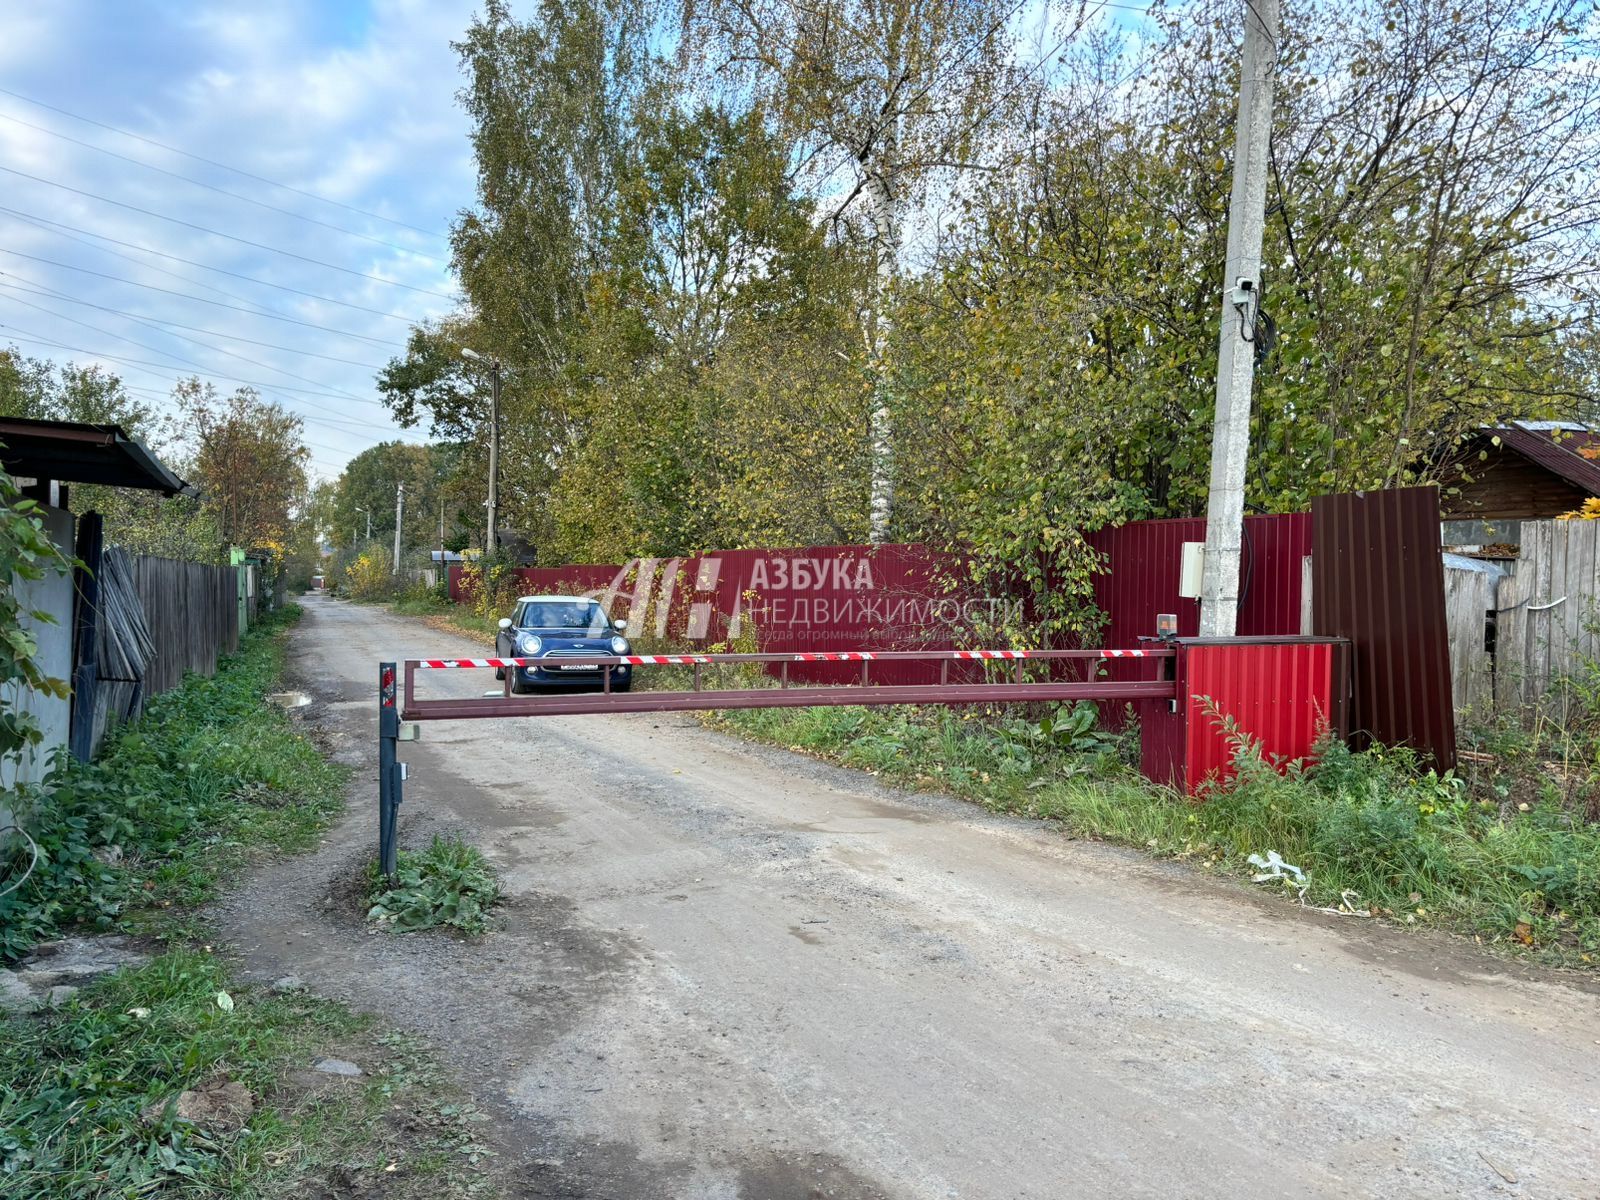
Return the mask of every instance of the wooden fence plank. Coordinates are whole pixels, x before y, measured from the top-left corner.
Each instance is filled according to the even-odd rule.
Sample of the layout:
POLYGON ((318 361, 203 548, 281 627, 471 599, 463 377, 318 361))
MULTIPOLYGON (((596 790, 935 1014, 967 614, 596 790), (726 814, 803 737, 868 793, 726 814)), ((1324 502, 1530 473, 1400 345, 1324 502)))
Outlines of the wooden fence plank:
POLYGON ((1458 721, 1491 710, 1494 704, 1489 657, 1485 649, 1485 626, 1489 611, 1494 605, 1494 578, 1480 571, 1447 567, 1444 572, 1447 622, 1452 674, 1452 695, 1458 721))
POLYGON ((1600 635, 1596 631, 1597 605, 1600 601, 1600 522, 1588 521, 1522 522, 1520 552, 1509 573, 1493 585, 1485 584, 1484 605, 1495 610, 1496 639, 1492 664, 1484 651, 1471 649, 1473 586, 1463 577, 1473 572, 1447 570, 1447 607, 1452 649, 1453 691, 1459 714, 1487 715, 1485 710, 1566 719, 1576 698, 1569 680, 1600 655, 1600 635))

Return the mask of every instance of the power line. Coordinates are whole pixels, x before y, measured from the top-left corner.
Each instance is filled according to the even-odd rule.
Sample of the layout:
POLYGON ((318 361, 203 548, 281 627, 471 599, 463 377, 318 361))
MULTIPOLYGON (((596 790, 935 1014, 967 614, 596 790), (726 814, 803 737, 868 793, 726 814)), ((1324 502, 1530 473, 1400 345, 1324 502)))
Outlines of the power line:
POLYGON ((380 276, 335 264, 227 233, 135 205, 130 204, 93 192, 0 165, 0 170, 12 175, 137 213, 260 250, 280 255, 326 269, 394 287, 455 302, 457 297, 430 289, 386 279, 380 276))
POLYGON ((113 244, 137 250, 162 258, 222 274, 303 297, 352 309, 410 325, 415 323, 407 318, 385 311, 257 278, 243 273, 217 267, 138 244, 124 241, 67 224, 33 216, 0 205, 0 211, 25 220, 44 221, 48 224, 96 237, 113 244))
MULTIPOLYGON (((105 306, 71 296, 11 274, 21 283, 6 283, 0 280, 0 286, 95 309, 155 327, 179 329, 221 337, 237 342, 376 371, 385 369, 382 365, 367 363, 264 342, 217 330, 212 330, 154 318, 146 318, 126 311, 105 306)), ((0 271, 0 276, 9 275, 9 272, 0 271)))
MULTIPOLYGON (((212 373, 212 368, 132 338, 102 328, 13 295, 9 299, 61 320, 65 320, 106 336, 125 342, 151 352, 170 358, 208 374, 212 373)), ((261 362, 189 337, 173 334, 176 339, 215 353, 237 359, 250 365, 273 371, 302 382, 316 384, 318 380, 302 376, 271 364, 261 362)), ((332 387, 328 393, 357 402, 381 406, 378 401, 332 387)))
MULTIPOLYGON (((353 430, 370 431, 372 426, 321 416, 313 416, 294 409, 285 409, 290 414, 303 422, 326 428, 331 434, 348 435, 353 430), (346 429, 347 424, 352 430, 346 429)), ((141 385, 129 384, 119 378, 118 382, 123 391, 168 401, 172 400, 172 390, 164 391, 160 389, 141 385)), ((419 442, 407 441, 401 433, 391 437, 386 437, 374 442, 374 446, 385 441, 395 441, 405 445, 418 446, 427 446, 433 443, 425 441, 419 442)), ((303 439, 309 444, 338 453, 346 453, 333 447, 303 439)))
POLYGON ((446 235, 363 209, 238 168, 170 145, 156 140, 58 107, 1 87, 0 93, 21 101, 76 120, 236 174, 271 186, 377 220, 408 229, 444 241, 448 240, 446 235))
MULTIPOLYGON (((168 371, 173 369, 170 364, 153 363, 120 355, 99 352, 50 339, 11 324, 0 323, 0 327, 8 330, 18 340, 33 342, 90 356, 168 371)), ((265 390, 274 389, 330 399, 345 400, 350 397, 335 393, 296 387, 279 383, 251 380, 226 375, 204 367, 198 367, 202 373, 222 381, 265 390)))
POLYGON ((358 333, 335 329, 311 322, 223 303, 109 274, 50 260, 6 247, 0 246, 0 251, 35 262, 133 286, 152 291, 253 316, 285 322, 372 343, 380 347, 399 348, 398 344, 358 333))
POLYGON ((444 260, 395 243, 261 201, 249 196, 214 185, 96 145, 6 113, 0 113, 0 118, 96 152, 143 168, 282 215, 401 252, 440 265, 445 265, 444 260))
POLYGON ((271 312, 263 304, 205 281, 188 276, 96 243, 86 238, 109 240, 102 235, 81 231, 87 237, 66 231, 75 228, 40 217, 28 215, 12 209, 0 209, 9 215, 43 232, 50 233, 101 253, 120 258, 145 270, 153 271, 231 299, 253 306, 263 312, 271 312))

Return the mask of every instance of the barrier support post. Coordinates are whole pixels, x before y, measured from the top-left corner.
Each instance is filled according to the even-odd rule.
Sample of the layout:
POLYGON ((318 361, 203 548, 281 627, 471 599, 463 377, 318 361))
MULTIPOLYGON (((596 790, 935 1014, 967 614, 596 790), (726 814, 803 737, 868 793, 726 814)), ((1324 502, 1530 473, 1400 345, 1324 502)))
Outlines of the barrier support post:
POLYGON ((391 879, 397 871, 397 818, 402 796, 403 767, 397 757, 397 744, 400 727, 400 719, 396 693, 396 664, 392 662, 380 663, 379 756, 379 825, 380 829, 379 862, 381 872, 391 879))

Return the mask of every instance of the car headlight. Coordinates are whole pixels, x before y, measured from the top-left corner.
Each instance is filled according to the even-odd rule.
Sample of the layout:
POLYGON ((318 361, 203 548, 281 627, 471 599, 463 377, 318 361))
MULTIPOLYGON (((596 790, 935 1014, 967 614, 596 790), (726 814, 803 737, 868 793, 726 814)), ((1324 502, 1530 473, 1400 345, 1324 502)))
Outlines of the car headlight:
POLYGON ((517 636, 516 644, 520 656, 530 656, 538 654, 542 647, 542 641, 537 635, 524 633, 517 636))
POLYGON ((626 638, 619 636, 614 636, 610 642, 611 652, 616 656, 622 656, 629 653, 630 647, 626 638))

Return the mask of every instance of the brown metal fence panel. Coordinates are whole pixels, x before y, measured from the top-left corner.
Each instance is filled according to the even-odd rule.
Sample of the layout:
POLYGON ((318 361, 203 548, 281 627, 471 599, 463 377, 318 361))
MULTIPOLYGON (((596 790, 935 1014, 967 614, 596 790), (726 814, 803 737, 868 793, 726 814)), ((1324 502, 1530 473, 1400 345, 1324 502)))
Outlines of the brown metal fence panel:
MULTIPOLYGON (((1180 636, 1198 635, 1200 602, 1179 596, 1182 543, 1206 541, 1205 518, 1181 518, 1132 522, 1089 534, 1085 541, 1106 556, 1105 570, 1094 577, 1095 601, 1108 617, 1100 642, 1107 646, 1133 646, 1139 637, 1155 634, 1157 613, 1176 614, 1180 636)), ((1291 635, 1301 633, 1302 559, 1312 553, 1312 525, 1308 513, 1247 516, 1244 521, 1238 632, 1241 636, 1291 635)))
POLYGON ((1348 638, 1352 644, 1352 741, 1358 746, 1372 742, 1411 745, 1443 770, 1455 766, 1455 729, 1440 542, 1440 517, 1437 488, 1425 487, 1319 497, 1313 500, 1312 620, 1315 634, 1348 638))

